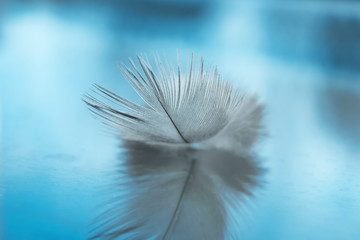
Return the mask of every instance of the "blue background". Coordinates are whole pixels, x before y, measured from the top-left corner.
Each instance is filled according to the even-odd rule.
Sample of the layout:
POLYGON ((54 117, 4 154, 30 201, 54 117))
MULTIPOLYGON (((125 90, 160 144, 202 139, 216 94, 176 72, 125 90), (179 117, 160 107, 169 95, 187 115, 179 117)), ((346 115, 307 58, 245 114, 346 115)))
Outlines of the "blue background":
POLYGON ((247 213, 242 219, 241 239, 289 239, 293 240, 314 239, 360 239, 360 1, 232 1, 210 0, 178 1, 174 0, 92 1, 2 1, 0 5, 0 152, 0 239, 86 239, 89 225, 97 212, 97 206, 104 198, 99 193, 107 182, 120 150, 118 140, 91 116, 81 98, 93 83, 97 83, 133 101, 141 101, 118 71, 116 64, 140 53, 151 55, 154 50, 166 55, 169 60, 175 62, 177 48, 184 63, 191 52, 204 57, 209 64, 218 66, 224 78, 246 91, 256 93, 267 106, 265 122, 269 135, 258 144, 256 151, 261 156, 263 166, 267 168, 266 183, 247 204, 247 213))

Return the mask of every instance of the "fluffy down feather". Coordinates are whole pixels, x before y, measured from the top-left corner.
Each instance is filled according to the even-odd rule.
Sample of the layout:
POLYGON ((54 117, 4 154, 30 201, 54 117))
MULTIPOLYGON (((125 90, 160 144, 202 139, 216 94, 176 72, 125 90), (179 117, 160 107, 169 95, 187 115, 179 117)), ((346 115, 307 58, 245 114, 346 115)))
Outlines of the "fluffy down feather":
POLYGON ((204 61, 202 59, 198 67, 191 57, 190 70, 185 74, 181 74, 180 64, 176 75, 171 64, 167 63, 163 64, 159 58, 155 56, 158 75, 156 75, 147 58, 138 56, 139 67, 130 59, 131 69, 123 64, 120 68, 123 74, 145 103, 144 105, 139 105, 121 97, 106 89, 96 85, 97 93, 101 100, 97 99, 90 95, 86 95, 85 101, 93 112, 99 116, 109 125, 119 130, 122 139, 133 141, 175 143, 203 143, 207 145, 220 147, 238 151, 248 151, 261 133, 261 121, 263 110, 263 105, 257 103, 256 97, 243 94, 236 90, 228 83, 223 80, 216 69, 204 69, 204 61))
POLYGON ((263 171, 254 160, 251 148, 261 134, 261 121, 264 107, 257 103, 256 97, 241 93, 233 89, 230 84, 222 80, 216 69, 205 69, 203 60, 198 64, 192 57, 189 69, 186 74, 181 73, 180 64, 175 72, 171 63, 162 63, 159 57, 155 57, 157 73, 152 69, 148 58, 138 56, 138 66, 130 59, 131 69, 123 64, 121 68, 122 73, 144 101, 143 105, 136 104, 100 86, 95 85, 97 98, 87 94, 84 100, 88 105, 91 111, 101 118, 106 124, 114 128, 123 141, 127 156, 120 157, 121 164, 116 176, 116 181, 112 188, 112 195, 117 195, 105 205, 109 208, 95 220, 91 234, 91 239, 132 239, 136 240, 151 239, 240 239, 229 226, 236 226, 237 216, 245 198, 251 196, 253 188, 259 185, 259 176, 263 171))

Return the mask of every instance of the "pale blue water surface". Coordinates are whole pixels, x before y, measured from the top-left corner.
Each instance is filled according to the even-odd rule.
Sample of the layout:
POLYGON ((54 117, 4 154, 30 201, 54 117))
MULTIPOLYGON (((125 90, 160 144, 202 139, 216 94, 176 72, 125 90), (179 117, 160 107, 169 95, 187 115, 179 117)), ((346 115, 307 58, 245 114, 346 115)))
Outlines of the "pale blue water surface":
POLYGON ((86 239, 89 224, 97 213, 96 207, 104 198, 99 192, 107 181, 119 153, 118 140, 91 115, 81 99, 93 83, 97 83, 133 101, 141 101, 118 71, 116 64, 140 53, 165 52, 169 60, 176 62, 177 48, 184 64, 190 51, 203 56, 208 63, 218 66, 224 78, 247 91, 257 94, 267 107, 265 120, 268 136, 260 141, 256 150, 261 157, 263 167, 267 169, 265 186, 255 192, 255 196, 248 204, 246 214, 242 219, 241 239, 272 239, 301 240, 305 239, 360 240, 360 5, 357 1, 347 2, 334 1, 322 2, 300 1, 291 5, 285 1, 265 3, 199 0, 195 1, 112 1, 106 4, 94 4, 83 1, 13 1, 0 3, 1 10, 0 55, 1 136, 0 189, 0 239, 35 239, 86 239))

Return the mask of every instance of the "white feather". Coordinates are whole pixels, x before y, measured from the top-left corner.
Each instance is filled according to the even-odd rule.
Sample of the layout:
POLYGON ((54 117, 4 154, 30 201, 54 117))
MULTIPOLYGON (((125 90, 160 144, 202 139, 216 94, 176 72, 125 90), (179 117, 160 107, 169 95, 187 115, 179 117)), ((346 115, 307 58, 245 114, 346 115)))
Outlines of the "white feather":
POLYGON ((262 172, 251 157, 251 148, 261 133, 261 123, 263 106, 257 103, 256 97, 242 94, 221 78, 216 69, 204 69, 203 60, 198 67, 192 57, 188 73, 182 74, 179 64, 176 74, 171 64, 161 62, 160 58, 156 56, 157 75, 151 67, 148 58, 138 56, 139 67, 130 59, 131 69, 122 64, 121 71, 129 82, 144 101, 144 105, 139 105, 123 98, 97 85, 95 93, 103 100, 87 95, 85 101, 93 112, 99 116, 107 124, 115 128, 125 143, 124 147, 127 151, 127 158, 123 158, 121 171, 116 186, 112 190, 120 195, 110 203, 110 208, 95 221, 96 226, 93 230, 93 239, 185 239, 224 239, 226 235, 238 240, 238 236, 231 235, 228 222, 234 221, 233 209, 239 209, 244 196, 251 196, 253 187, 258 185, 257 176, 262 172))
POLYGON ((96 85, 103 98, 107 103, 98 100, 88 94, 85 100, 96 114, 102 116, 106 123, 118 129, 121 136, 125 140, 149 142, 180 143, 204 143, 213 146, 231 148, 235 150, 248 150, 259 136, 263 106, 257 103, 256 97, 243 94, 233 89, 231 85, 223 80, 215 68, 204 70, 203 60, 198 67, 191 59, 190 70, 185 75, 181 75, 180 65, 176 74, 170 64, 166 63, 167 68, 157 57, 158 76, 153 72, 147 57, 137 57, 142 73, 131 59, 132 70, 124 65, 120 68, 125 77, 144 101, 144 106, 135 104, 101 87, 96 85), (111 106, 115 103, 117 107, 111 106))

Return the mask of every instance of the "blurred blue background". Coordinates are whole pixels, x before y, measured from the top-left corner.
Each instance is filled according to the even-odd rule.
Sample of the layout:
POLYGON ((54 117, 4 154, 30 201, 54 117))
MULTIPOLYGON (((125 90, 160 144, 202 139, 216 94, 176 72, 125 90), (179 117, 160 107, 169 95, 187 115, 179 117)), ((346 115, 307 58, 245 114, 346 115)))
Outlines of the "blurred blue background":
POLYGON ((224 78, 243 89, 257 94, 267 106, 266 125, 270 136, 259 143, 256 151, 263 157, 263 164, 268 170, 265 188, 260 190, 249 204, 249 213, 242 221, 242 239, 290 239, 294 240, 313 239, 360 239, 360 113, 360 1, 281 1, 175 0, 122 0, 116 1, 54 0, 22 1, 0 0, 0 152, 0 239, 86 239, 89 225, 96 213, 95 209, 102 197, 98 193, 107 180, 106 176, 116 164, 119 142, 92 117, 80 98, 95 82, 135 102, 140 100, 118 71, 116 64, 140 53, 164 52, 170 61, 176 62, 176 49, 185 63, 190 52, 203 56, 208 63, 218 66, 224 78))

